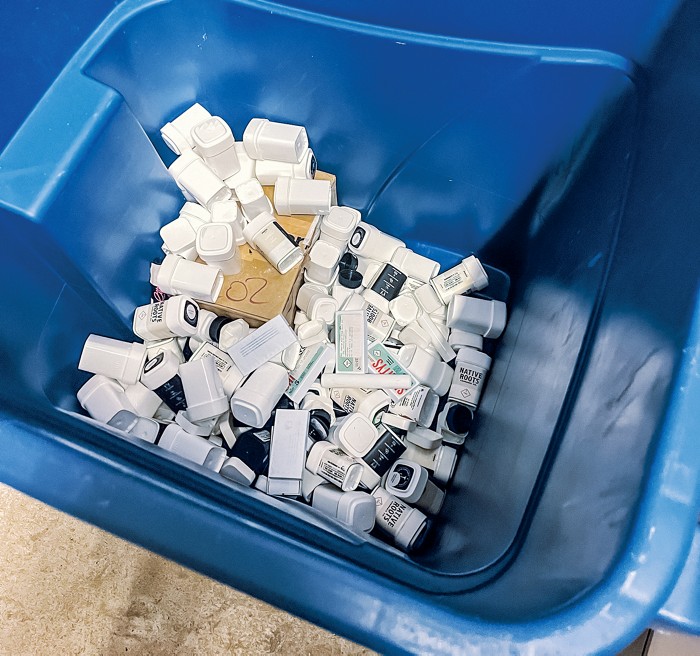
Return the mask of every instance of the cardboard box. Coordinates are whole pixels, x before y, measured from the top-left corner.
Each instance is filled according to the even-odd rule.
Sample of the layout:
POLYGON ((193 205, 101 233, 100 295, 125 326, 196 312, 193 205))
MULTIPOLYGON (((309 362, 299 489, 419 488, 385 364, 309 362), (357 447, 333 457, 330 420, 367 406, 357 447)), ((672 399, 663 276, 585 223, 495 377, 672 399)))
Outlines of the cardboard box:
MULTIPOLYGON (((315 216, 309 215, 286 216, 274 214, 281 227, 295 237, 301 237, 302 241, 299 245, 305 256, 303 261, 285 274, 281 274, 259 253, 246 244, 239 247, 243 266, 240 273, 225 277, 221 293, 214 303, 199 301, 200 306, 222 316, 245 319, 252 327, 257 327, 281 313, 291 325, 295 312, 295 303, 297 292, 303 281, 303 269, 309 250, 317 238, 319 222, 315 216)), ((335 176, 318 170, 314 179, 330 179, 333 189, 333 198, 336 198, 335 189, 335 176)), ((272 202, 274 193, 274 186, 264 186, 265 193, 272 202)))

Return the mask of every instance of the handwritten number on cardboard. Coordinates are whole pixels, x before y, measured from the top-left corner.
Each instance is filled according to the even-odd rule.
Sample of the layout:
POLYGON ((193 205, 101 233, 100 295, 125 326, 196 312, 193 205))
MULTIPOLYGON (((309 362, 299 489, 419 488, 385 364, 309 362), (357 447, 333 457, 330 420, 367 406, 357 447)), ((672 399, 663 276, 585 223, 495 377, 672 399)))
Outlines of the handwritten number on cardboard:
POLYGON ((238 280, 232 281, 226 291, 226 297, 233 302, 238 302, 247 301, 251 304, 256 305, 264 304, 268 301, 260 300, 257 298, 267 285, 268 281, 264 278, 258 277, 250 277, 242 281, 238 280))

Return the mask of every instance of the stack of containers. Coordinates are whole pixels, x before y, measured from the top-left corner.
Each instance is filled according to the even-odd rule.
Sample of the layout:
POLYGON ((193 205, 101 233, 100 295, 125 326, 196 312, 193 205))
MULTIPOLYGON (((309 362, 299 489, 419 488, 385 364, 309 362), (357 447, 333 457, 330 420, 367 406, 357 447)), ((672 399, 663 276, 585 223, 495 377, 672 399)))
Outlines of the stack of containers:
POLYGON ((237 143, 228 124, 197 104, 161 128, 164 141, 179 156, 169 169, 186 199, 178 217, 161 228, 163 262, 151 266, 151 281, 159 290, 158 300, 135 309, 132 329, 141 342, 124 342, 97 335, 88 336, 78 367, 95 375, 77 392, 80 404, 92 418, 137 437, 233 481, 269 495, 296 499, 363 535, 372 532, 407 552, 419 548, 427 535, 431 518, 439 512, 488 376, 491 358, 483 352, 484 339, 498 339, 506 324, 506 304, 477 294, 488 286, 488 276, 480 261, 472 254, 442 274, 438 263, 408 248, 405 243, 365 222, 355 208, 334 205, 330 182, 313 179, 317 164, 304 127, 252 119, 237 143), (253 330, 244 320, 224 317, 199 307, 198 302, 217 298, 224 276, 241 270, 240 246, 247 242, 283 274, 304 259, 300 248, 275 220, 272 209, 281 214, 312 214, 318 217, 317 237, 304 264, 304 282, 298 292, 293 327, 280 315, 253 330), (274 184, 274 209, 262 187, 274 184))

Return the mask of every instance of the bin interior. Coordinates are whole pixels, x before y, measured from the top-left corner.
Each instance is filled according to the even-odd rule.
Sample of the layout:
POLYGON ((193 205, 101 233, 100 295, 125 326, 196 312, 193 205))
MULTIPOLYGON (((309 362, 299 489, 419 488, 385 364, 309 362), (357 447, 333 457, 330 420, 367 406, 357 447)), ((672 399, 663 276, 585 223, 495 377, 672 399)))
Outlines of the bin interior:
MULTIPOLYGON (((636 85, 627 71, 606 61, 580 62, 559 51, 425 37, 411 42, 392 40, 374 28, 341 26, 319 17, 310 20, 225 1, 157 3, 133 14, 108 35, 94 39, 83 71, 67 71, 43 100, 48 113, 75 101, 83 124, 73 132, 57 180, 34 181, 26 170, 18 186, 25 202, 5 202, 3 221, 14 221, 4 268, 18 278, 7 299, 20 318, 31 307, 30 323, 3 328, 3 357, 10 383, 1 393, 7 405, 94 451, 106 448, 127 458, 153 447, 108 438, 85 417, 77 431, 75 392, 87 376, 75 368, 84 339, 91 331, 129 340, 132 308, 149 298, 148 264, 159 252, 158 227, 175 217, 183 199, 163 166, 174 158, 159 138, 158 127, 196 101, 229 122, 237 138, 255 115, 305 125, 321 169, 337 174, 339 202, 361 210, 364 218, 448 267, 472 251, 510 277, 509 324, 495 351, 495 359, 473 430, 461 456, 447 500, 426 549, 410 559, 374 539, 365 542, 309 510, 223 481, 218 503, 250 513, 285 538, 297 539, 429 593, 463 592, 491 583, 517 560, 548 483, 559 486, 560 499, 570 499, 568 484, 577 484, 575 461, 586 451, 585 483, 559 530, 579 521, 603 522, 604 530, 591 538, 574 577, 563 574, 582 547, 559 543, 539 560, 556 570, 556 584, 535 603, 529 596, 484 613, 532 614, 572 599, 600 579, 617 554, 629 526, 670 385, 675 355, 667 330, 629 307, 623 309, 633 318, 629 344, 644 347, 625 363, 609 369, 610 389, 585 387, 591 357, 609 357, 611 335, 598 331, 621 225, 638 122, 636 85), (634 461, 610 462, 614 447, 588 452, 589 429, 597 449, 608 440, 634 440, 634 461), (571 465, 572 478, 548 480, 558 457, 571 465)), ((182 476, 183 461, 159 452, 157 477, 196 489, 209 474, 182 476)), ((51 133, 27 134, 27 124, 4 157, 19 157, 31 138, 39 149, 56 137, 51 133)))

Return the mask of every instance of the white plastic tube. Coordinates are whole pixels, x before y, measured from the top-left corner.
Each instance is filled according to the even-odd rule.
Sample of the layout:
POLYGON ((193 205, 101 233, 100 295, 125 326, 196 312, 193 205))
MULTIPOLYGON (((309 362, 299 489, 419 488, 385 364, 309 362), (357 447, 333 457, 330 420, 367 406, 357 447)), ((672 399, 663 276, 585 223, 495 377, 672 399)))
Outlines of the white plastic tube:
POLYGON ((282 274, 286 273, 303 260, 303 254, 300 248, 291 242, 288 237, 275 222, 275 218, 269 212, 263 212, 250 222, 244 230, 244 236, 249 245, 257 250, 282 274))
POLYGON ((77 398, 80 405, 93 419, 106 424, 119 412, 123 410, 135 411, 125 394, 121 386, 115 381, 100 374, 91 377, 77 392, 77 398))
POLYGON ((241 168, 234 145, 235 141, 231 128, 224 120, 217 116, 213 116, 204 120, 192 129, 191 136, 197 151, 214 173, 223 180, 237 173, 241 168))
POLYGON ((265 194, 262 186, 259 181, 255 179, 251 179, 237 186, 234 191, 241 206, 243 212, 248 220, 252 220, 262 212, 272 213, 273 209, 272 204, 265 194))
POLYGON ((257 160, 274 160, 291 163, 296 163, 300 162, 309 144, 306 129, 302 126, 273 122, 264 118, 253 118, 248 124, 243 135, 243 142, 250 157, 257 160))
POLYGON ((231 412, 236 419, 249 426, 260 428, 265 425, 271 415, 273 409, 284 393, 288 385, 288 371, 283 367, 273 363, 267 362, 254 371, 243 385, 237 389, 231 400, 231 412))
POLYGON ((133 325, 133 331, 136 335, 144 340, 155 340, 166 339, 173 336, 188 337, 196 334, 197 330, 200 311, 199 307, 193 299, 183 295, 175 295, 165 301, 137 307, 134 312, 133 325))
POLYGON ((326 373, 321 375, 321 383, 323 387, 330 388, 351 388, 374 389, 408 389, 414 384, 410 375, 379 375, 370 373, 364 374, 330 374, 326 373))
POLYGON ((456 295, 480 290, 488 285, 488 277, 480 261, 474 256, 469 256, 453 268, 434 278, 430 282, 434 290, 443 303, 447 304, 456 295))
POLYGON ((243 229, 245 225, 245 219, 238 203, 234 200, 228 200, 224 201, 218 201, 212 204, 211 209, 211 221, 214 223, 225 223, 231 225, 233 231, 236 244, 240 246, 246 243, 243 234, 243 229))
POLYGON ((296 163, 291 163, 274 160, 255 160, 255 176, 262 185, 273 185, 279 177, 288 177, 298 179, 313 179, 315 175, 317 166, 316 159, 312 150, 309 147, 302 156, 300 162, 296 163))
POLYGON ((210 117, 210 113, 199 103, 195 103, 181 114, 163 126, 160 131, 162 137, 167 146, 177 155, 195 146, 191 133, 193 127, 210 117))
POLYGON ((78 365, 78 369, 95 374, 100 374, 128 385, 134 384, 138 381, 146 359, 146 346, 140 343, 126 342, 102 336, 91 334, 85 342, 78 365))
POLYGON ((211 222, 200 227, 197 234, 196 247, 200 258, 209 265, 220 269, 223 275, 235 275, 241 271, 242 263, 239 247, 236 243, 233 227, 228 223, 217 223, 211 222))
POLYGON ((481 335, 486 338, 497 339, 502 333, 506 324, 506 305, 502 301, 489 300, 466 296, 456 295, 451 299, 447 311, 447 325, 451 328, 481 335))

